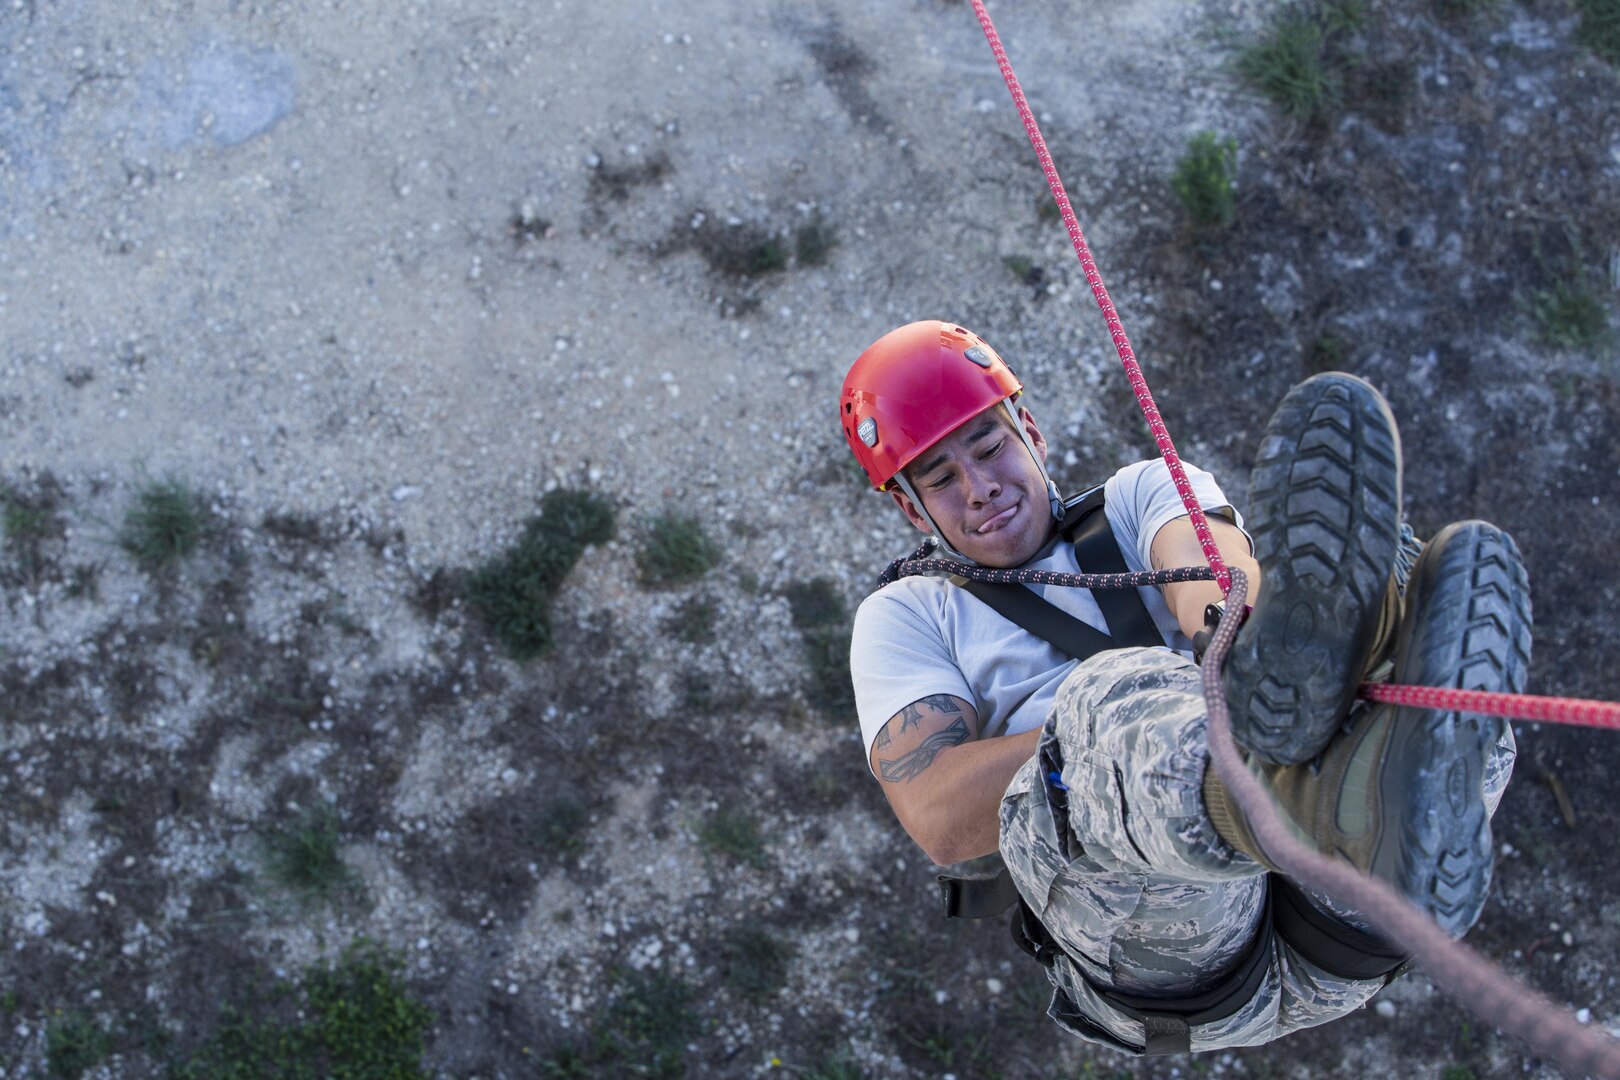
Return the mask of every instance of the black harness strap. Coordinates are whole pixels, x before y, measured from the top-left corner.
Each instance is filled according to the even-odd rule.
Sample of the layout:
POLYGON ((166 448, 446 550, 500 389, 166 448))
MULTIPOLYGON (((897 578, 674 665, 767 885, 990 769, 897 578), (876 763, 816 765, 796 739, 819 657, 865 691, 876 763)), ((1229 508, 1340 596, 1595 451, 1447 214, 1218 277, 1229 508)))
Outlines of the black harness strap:
POLYGON ((993 877, 961 878, 945 875, 938 875, 946 916, 976 919, 991 917, 1000 914, 1019 901, 1020 896, 1009 872, 1004 869, 993 877))
MULTIPOLYGON (((1102 611, 1109 632, 1105 634, 1054 605, 1022 584, 980 582, 953 576, 952 581, 1011 622, 1048 642, 1062 653, 1081 660, 1106 650, 1134 646, 1153 646, 1165 644, 1136 589, 1102 589, 1091 592, 1102 611)), ((1074 545, 1081 571, 1102 574, 1125 573, 1129 571, 1104 511, 1103 489, 1099 486, 1069 505, 1059 534, 1074 545)))
POLYGON ((1382 939, 1347 924, 1316 908, 1294 884, 1276 873, 1270 879, 1271 891, 1275 897, 1274 914, 1278 933, 1303 957, 1337 977, 1353 979, 1374 979, 1392 977, 1411 958, 1382 939))
POLYGON ((1021 584, 1004 584, 952 578, 971 594, 1009 621, 1046 641, 1061 652, 1076 659, 1083 659, 1103 651, 1119 647, 1112 638, 1052 604, 1021 584))
MULTIPOLYGON (((1092 591, 1092 595, 1101 608, 1115 647, 1160 645, 1164 642, 1136 589, 1111 588, 1092 591)), ((1100 488, 1095 508, 1085 510, 1072 537, 1081 571, 1086 573, 1119 574, 1127 573, 1128 569, 1103 508, 1100 488)))

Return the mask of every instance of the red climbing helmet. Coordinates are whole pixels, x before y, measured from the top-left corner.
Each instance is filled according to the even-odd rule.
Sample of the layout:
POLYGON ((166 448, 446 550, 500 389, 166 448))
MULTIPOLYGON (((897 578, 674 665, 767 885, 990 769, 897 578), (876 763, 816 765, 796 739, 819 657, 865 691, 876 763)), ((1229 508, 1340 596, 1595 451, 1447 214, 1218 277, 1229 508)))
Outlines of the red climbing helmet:
POLYGON ((843 384, 840 406, 840 422, 852 451, 876 490, 888 489, 899 473, 933 444, 976 415, 1020 393, 1022 385, 1009 366, 977 335, 953 323, 930 320, 911 323, 889 332, 865 350, 853 364, 843 384))

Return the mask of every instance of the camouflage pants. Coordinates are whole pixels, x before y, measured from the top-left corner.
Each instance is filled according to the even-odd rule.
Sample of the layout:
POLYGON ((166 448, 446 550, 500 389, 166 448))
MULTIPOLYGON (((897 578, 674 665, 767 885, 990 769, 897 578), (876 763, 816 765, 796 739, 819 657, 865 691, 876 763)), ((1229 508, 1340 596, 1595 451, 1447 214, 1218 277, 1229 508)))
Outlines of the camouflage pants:
MULTIPOLYGON (((1023 898, 1075 965, 1059 960, 1049 971, 1055 986, 1052 1018, 1077 1035, 1132 1053, 1145 1044, 1143 1025, 1112 1006, 1086 981, 1130 995, 1175 999, 1215 988, 1253 944, 1266 908, 1269 874, 1218 836, 1204 809, 1201 784, 1209 760, 1204 707, 1197 666, 1167 649, 1126 649, 1099 654, 1078 665, 1061 686, 1043 737, 1061 759, 1068 832, 1085 848, 1065 856, 1037 755, 1012 780, 1001 804, 1001 852, 1023 898), (1071 1021, 1077 1011, 1088 1023, 1071 1021)), ((1342 1016, 1367 1002, 1384 981, 1339 978, 1308 962, 1278 936, 1260 990, 1227 1019, 1192 1027, 1194 1051, 1259 1044, 1342 1016)), ((1512 767, 1514 750, 1511 731, 1496 748, 1485 776, 1487 802, 1493 813, 1512 767)))

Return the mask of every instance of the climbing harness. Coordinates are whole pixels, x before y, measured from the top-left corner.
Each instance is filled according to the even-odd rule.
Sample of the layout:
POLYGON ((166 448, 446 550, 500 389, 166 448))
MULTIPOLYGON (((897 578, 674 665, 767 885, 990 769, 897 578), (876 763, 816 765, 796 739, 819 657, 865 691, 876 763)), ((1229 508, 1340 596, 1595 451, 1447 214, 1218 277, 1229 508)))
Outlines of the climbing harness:
MULTIPOLYGON (((964 580, 994 583, 1031 582, 1103 590, 1201 580, 1216 580, 1228 600, 1210 640, 1202 671, 1212 763, 1261 842, 1290 880, 1333 895, 1367 917, 1385 937, 1410 954, 1434 980, 1484 1020, 1515 1035, 1575 1073, 1620 1079, 1620 1041, 1577 1022, 1571 1013, 1513 979, 1467 946, 1455 941, 1389 885, 1309 847, 1294 836, 1257 778, 1247 772, 1233 737, 1219 674, 1246 611, 1247 579, 1241 570, 1226 568, 1087 245, 1044 140, 983 1, 970 1, 1016 106, 1138 402, 1193 525, 1209 567, 1132 574, 1067 574, 968 567, 954 559, 933 558, 930 543, 886 569, 880 585, 913 573, 945 572, 964 580)), ((1383 684, 1362 686, 1362 697, 1389 703, 1620 730, 1620 704, 1383 684)), ((1137 1010, 1148 1041, 1138 1052, 1173 1052, 1187 1047, 1191 1025, 1206 1022, 1241 996, 1243 984, 1229 980, 1210 998, 1171 1004, 1098 996, 1111 1007, 1137 1010)), ((1021 946, 1048 965, 1064 962, 1039 923, 1021 909, 1014 917, 1014 932, 1021 946)), ((980 895, 946 884, 949 914, 988 913, 1004 883, 980 895)), ((1297 913, 1290 930, 1312 948, 1312 931, 1332 937, 1332 928, 1297 913)), ((1268 908, 1263 935, 1267 940, 1280 929, 1274 908, 1268 908)), ((1091 1022, 1075 1009, 1075 1030, 1091 1022)), ((1380 961, 1401 966, 1392 953, 1380 961)))

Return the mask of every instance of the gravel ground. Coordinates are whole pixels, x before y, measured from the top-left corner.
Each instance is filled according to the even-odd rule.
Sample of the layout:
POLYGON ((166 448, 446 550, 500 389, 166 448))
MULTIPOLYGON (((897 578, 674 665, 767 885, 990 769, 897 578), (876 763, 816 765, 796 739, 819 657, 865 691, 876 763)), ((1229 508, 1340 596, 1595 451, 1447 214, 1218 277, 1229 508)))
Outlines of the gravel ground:
MULTIPOLYGON (((861 490, 832 415, 843 371, 866 343, 911 318, 954 317, 985 334, 1024 374, 1072 489, 1152 450, 982 35, 961 0, 801 5, 194 2, 13 1, 0 11, 0 494, 7 510, 0 613, 0 1076, 164 1077, 211 1043, 253 986, 288 987, 362 938, 399 959, 401 987, 430 1010, 421 1068, 430 1076, 1437 1076, 1557 1075, 1412 975, 1337 1027, 1244 1053, 1138 1062, 1090 1051, 1043 1020, 1042 976, 993 929, 938 920, 926 861, 901 834, 867 774, 835 660, 847 617, 882 565, 915 542, 886 500, 861 490), (590 491, 614 509, 614 537, 585 545, 555 595, 550 649, 515 660, 467 598, 468 576, 520 540, 547 492, 590 491), (131 554, 129 515, 165 483, 196 498, 196 547, 163 570, 131 554), (651 586, 639 562, 668 513, 694 519, 719 547, 714 567, 694 582, 651 586), (314 891, 276 867, 277 836, 324 837, 338 861, 314 891)), ((1409 515, 1424 533, 1455 517, 1490 516, 1519 535, 1537 591, 1536 690, 1613 698, 1615 473, 1614 265, 1620 251, 1620 132, 1615 71, 1585 47, 1574 2, 1363 4, 1339 103, 1315 120, 1290 120, 1234 74, 1233 59, 1281 10, 1275 3, 1160 0, 1073 6, 1042 0, 994 12, 1180 450, 1243 496, 1258 426, 1287 387, 1313 369, 1343 366, 1383 386, 1405 427, 1409 515), (1226 231, 1192 229, 1168 182, 1190 137, 1209 129, 1238 140, 1238 214, 1226 231), (1536 305, 1564 284, 1590 282, 1607 341, 1550 342, 1536 305)), ((1620 933, 1613 790, 1599 735, 1523 727, 1524 759, 1500 817, 1499 890, 1474 938, 1518 975, 1612 1026, 1620 933)))

